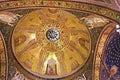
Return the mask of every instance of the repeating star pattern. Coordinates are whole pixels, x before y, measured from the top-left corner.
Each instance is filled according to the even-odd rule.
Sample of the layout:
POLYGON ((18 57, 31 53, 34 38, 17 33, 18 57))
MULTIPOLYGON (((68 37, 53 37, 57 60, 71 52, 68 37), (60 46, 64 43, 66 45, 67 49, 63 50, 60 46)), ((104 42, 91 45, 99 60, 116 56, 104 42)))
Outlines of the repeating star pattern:
MULTIPOLYGON (((110 36, 110 42, 108 42, 107 47, 106 45, 105 52, 104 53, 106 57, 105 60, 106 67, 107 67, 110 73, 111 68, 114 66, 116 66, 118 68, 116 73, 115 73, 113 77, 110 78, 110 80, 114 80, 116 77, 118 80, 120 80, 120 34, 118 32, 114 32, 113 35, 110 36), (114 76, 115 78, 113 78, 114 76)), ((108 79, 108 78, 110 75, 111 74, 107 74, 109 73, 104 70, 102 70, 102 72, 104 76, 102 78, 103 80, 108 79)))

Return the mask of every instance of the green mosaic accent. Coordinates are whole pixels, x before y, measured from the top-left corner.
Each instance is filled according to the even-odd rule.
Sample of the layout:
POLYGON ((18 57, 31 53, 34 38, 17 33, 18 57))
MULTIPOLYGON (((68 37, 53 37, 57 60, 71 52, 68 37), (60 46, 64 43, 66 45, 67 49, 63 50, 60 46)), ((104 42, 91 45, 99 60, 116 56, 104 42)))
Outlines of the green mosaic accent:
POLYGON ((28 1, 18 1, 4 2, 0 3, 0 10, 8 9, 12 8, 16 8, 31 7, 42 7, 40 6, 45 7, 51 7, 66 8, 75 9, 85 11, 92 12, 96 14, 102 15, 109 18, 114 20, 120 23, 120 12, 115 11, 113 10, 98 6, 90 4, 74 2, 60 1, 55 1, 55 0, 53 1, 49 0, 51 1, 46 0, 42 1, 44 0, 30 0, 28 1))

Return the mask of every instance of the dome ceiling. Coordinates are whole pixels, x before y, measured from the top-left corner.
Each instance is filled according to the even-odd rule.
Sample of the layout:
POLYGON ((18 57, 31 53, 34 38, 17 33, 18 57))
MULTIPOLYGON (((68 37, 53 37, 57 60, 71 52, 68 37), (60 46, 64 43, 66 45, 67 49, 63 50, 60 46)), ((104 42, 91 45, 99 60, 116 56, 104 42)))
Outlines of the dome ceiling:
POLYGON ((48 76, 48 78, 59 77, 69 75, 73 73, 82 67, 88 58, 90 54, 91 47, 91 41, 90 34, 86 26, 74 15, 66 11, 57 9, 43 9, 39 10, 33 11, 27 14, 19 21, 14 30, 12 38, 13 40, 13 46, 14 54, 17 59, 22 66, 28 71, 31 72, 36 75, 41 77, 48 76))

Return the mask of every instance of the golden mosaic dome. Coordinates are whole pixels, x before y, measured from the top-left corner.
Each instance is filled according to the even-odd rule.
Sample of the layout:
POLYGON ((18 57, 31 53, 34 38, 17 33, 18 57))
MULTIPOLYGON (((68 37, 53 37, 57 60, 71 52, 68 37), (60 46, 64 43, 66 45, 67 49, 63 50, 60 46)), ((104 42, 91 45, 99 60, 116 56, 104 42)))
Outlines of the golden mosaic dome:
POLYGON ((91 41, 90 34, 86 26, 81 22, 79 18, 78 18, 73 14, 69 12, 63 10, 55 9, 39 9, 41 10, 36 10, 31 12, 26 15, 19 21, 14 30, 13 33, 12 39, 13 47, 14 54, 16 58, 22 67, 27 71, 33 74, 34 75, 45 78, 47 77, 50 78, 58 78, 67 76, 74 73, 78 70, 84 65, 88 58, 90 54, 91 46, 91 41))

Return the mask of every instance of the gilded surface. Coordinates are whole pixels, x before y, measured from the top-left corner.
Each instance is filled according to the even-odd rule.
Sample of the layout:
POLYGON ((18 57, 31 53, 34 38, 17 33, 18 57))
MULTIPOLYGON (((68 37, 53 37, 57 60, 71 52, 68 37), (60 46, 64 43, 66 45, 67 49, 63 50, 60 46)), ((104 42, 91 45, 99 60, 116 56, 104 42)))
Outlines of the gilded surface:
POLYGON ((7 65, 7 61, 5 51, 4 44, 1 33, 0 31, 0 80, 2 80, 6 79, 6 75, 7 65))
POLYGON ((109 9, 98 6, 90 4, 82 3, 78 2, 80 3, 76 2, 62 1, 56 1, 52 0, 54 1, 50 0, 51 1, 47 0, 34 0, 24 1, 20 0, 18 1, 14 1, 4 2, 0 3, 0 10, 6 9, 19 8, 29 7, 27 8, 32 7, 42 7, 40 6, 45 7, 53 7, 62 8, 79 10, 84 11, 92 12, 96 14, 99 14, 114 20, 120 23, 120 16, 119 12, 111 10, 112 9, 109 9))
POLYGON ((90 50, 91 40, 89 32, 84 24, 74 15, 66 11, 61 10, 57 9, 40 9, 42 10, 31 11, 33 12, 29 13, 22 18, 18 23, 15 28, 13 35, 13 47, 14 53, 17 59, 23 67, 34 74, 39 75, 54 75, 49 77, 68 75, 72 73, 82 66, 86 61, 90 53, 90 50), (46 34, 49 29, 50 29, 53 28, 57 29, 60 33, 60 38, 56 41, 51 41, 47 38, 46 34))
MULTIPOLYGON (((106 40, 110 32, 115 28, 115 24, 109 24, 108 28, 104 29, 106 30, 102 32, 104 33, 100 36, 100 40, 98 42, 98 47, 96 49, 95 55, 96 53, 95 57, 95 61, 94 68, 95 68, 94 73, 94 78, 95 80, 99 80, 100 78, 100 69, 101 59, 103 58, 101 58, 104 46, 106 40)), ((103 65, 103 64, 102 63, 102 65, 103 65)))

